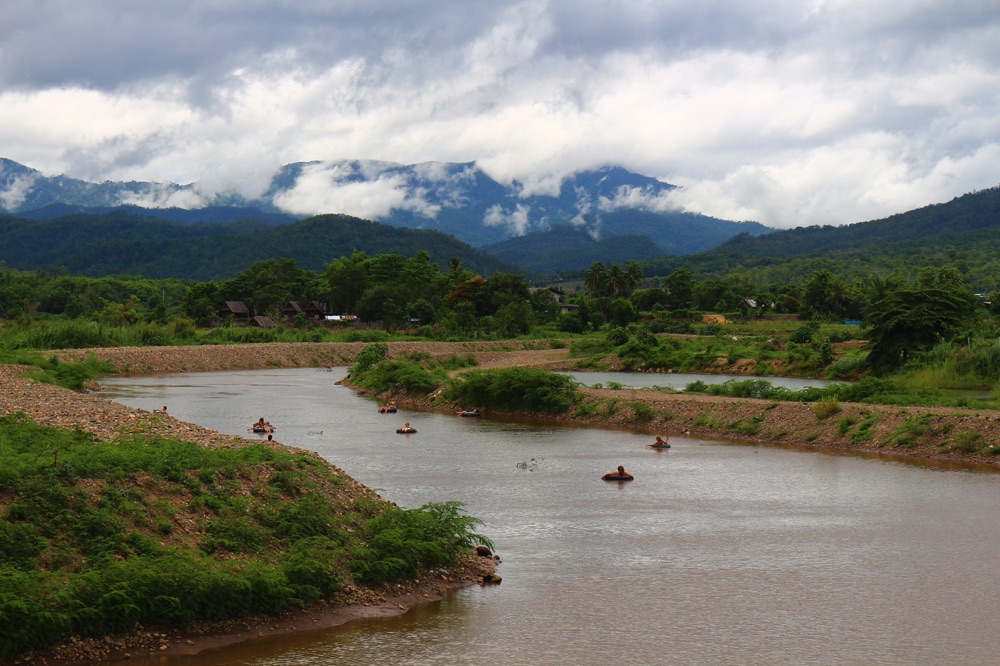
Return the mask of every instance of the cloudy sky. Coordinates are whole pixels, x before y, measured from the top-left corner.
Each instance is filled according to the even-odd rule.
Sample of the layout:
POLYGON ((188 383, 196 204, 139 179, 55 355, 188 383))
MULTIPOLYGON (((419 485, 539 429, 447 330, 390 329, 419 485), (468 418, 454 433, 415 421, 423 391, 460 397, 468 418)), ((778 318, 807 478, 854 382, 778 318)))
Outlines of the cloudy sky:
POLYGON ((569 172, 613 163, 680 186, 675 205, 730 220, 756 220, 773 227, 850 223, 885 216, 1000 184, 1000 0, 414 0, 1 0, 0 5, 0 155, 44 172, 91 180, 199 181, 202 188, 258 194, 281 164, 311 160, 370 159, 412 164, 432 161, 475 162, 495 180, 524 182, 526 192, 547 192, 569 172))

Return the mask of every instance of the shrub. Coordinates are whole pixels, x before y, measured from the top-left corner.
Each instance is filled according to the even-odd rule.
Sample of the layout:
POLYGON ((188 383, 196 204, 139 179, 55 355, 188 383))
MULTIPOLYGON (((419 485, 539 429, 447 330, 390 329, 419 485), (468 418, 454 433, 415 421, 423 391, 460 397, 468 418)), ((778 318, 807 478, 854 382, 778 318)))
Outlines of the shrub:
MULTIPOLYGON (((356 379, 357 383, 363 387, 379 393, 402 391, 408 393, 426 395, 436 390, 439 384, 439 379, 421 363, 405 360, 384 361, 364 372, 362 376, 356 379)), ((442 374, 440 380, 444 378, 442 374)))
POLYGON ((448 563, 462 550, 478 543, 492 547, 488 540, 471 530, 481 522, 462 513, 460 502, 447 502, 438 504, 428 504, 413 510, 391 507, 362 526, 361 531, 366 543, 354 549, 351 567, 356 580, 369 585, 398 582, 416 577, 422 569, 448 563))
POLYGON ((349 374, 354 375, 364 372, 384 360, 388 355, 389 349, 387 343, 379 342, 367 345, 358 353, 349 369, 349 374))
POLYGON ((616 327, 609 330, 606 336, 606 338, 609 344, 617 347, 626 343, 629 339, 629 335, 625 328, 621 327, 616 327))
POLYGON ((461 378, 445 390, 445 398, 457 403, 502 410, 554 413, 566 412, 578 397, 577 385, 572 378, 550 371, 525 368, 505 368, 490 370, 474 370, 464 374, 461 378))

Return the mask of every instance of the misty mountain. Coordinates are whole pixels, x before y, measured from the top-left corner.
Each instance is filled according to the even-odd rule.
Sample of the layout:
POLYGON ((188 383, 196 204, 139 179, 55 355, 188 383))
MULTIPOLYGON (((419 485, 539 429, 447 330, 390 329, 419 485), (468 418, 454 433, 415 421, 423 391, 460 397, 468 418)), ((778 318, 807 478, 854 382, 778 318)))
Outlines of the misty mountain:
POLYGON ((754 222, 732 222, 678 210, 668 199, 675 186, 613 166, 572 174, 550 193, 516 182, 500 184, 472 163, 428 163, 408 165, 374 161, 305 162, 286 165, 277 170, 262 195, 248 198, 235 192, 212 192, 196 183, 116 182, 92 183, 63 176, 48 177, 31 168, 0 157, 0 211, 23 218, 51 218, 66 213, 98 213, 122 207, 154 217, 188 223, 208 223, 255 219, 265 224, 280 224, 318 214, 341 213, 399 227, 434 230, 450 234, 476 248, 570 224, 600 241, 619 236, 645 236, 667 253, 685 254, 700 251, 740 233, 758 236, 773 230, 754 222))

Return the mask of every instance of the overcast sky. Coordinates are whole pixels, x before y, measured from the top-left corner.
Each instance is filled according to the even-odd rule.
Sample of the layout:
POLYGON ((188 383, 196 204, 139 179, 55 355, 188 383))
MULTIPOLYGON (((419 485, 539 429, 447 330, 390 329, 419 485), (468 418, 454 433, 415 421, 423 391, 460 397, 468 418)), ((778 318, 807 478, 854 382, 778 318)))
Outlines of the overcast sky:
POLYGON ((525 0, 1 0, 0 5, 0 155, 44 172, 92 180, 200 181, 204 187, 258 195, 279 165, 308 160, 373 159, 411 164, 432 161, 475 162, 497 181, 521 180, 529 192, 548 192, 567 173, 613 163, 683 187, 673 201, 686 209, 732 220, 756 220, 773 227, 850 223, 881 217, 1000 184, 1000 0, 525 0))

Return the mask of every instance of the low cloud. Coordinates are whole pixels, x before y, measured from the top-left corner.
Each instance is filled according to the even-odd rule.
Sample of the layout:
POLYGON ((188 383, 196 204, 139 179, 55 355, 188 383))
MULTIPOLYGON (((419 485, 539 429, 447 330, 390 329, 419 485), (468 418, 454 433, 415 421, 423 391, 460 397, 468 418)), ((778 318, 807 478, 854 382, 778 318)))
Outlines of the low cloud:
POLYGON ((371 162, 358 163, 358 171, 366 177, 374 177, 372 181, 350 181, 356 170, 347 164, 319 164, 306 166, 293 186, 275 197, 273 203, 281 209, 294 214, 311 215, 329 213, 344 213, 366 219, 379 219, 388 215, 393 209, 411 211, 433 219, 441 209, 423 199, 421 190, 411 190, 405 176, 387 173, 386 166, 371 162))
POLYGON ((211 200, 207 199, 198 193, 190 189, 173 189, 168 186, 159 187, 155 186, 141 192, 131 192, 121 197, 118 205, 133 205, 148 208, 170 208, 193 209, 201 208, 211 204, 211 200))
MULTIPOLYGON (((30 175, 14 176, 0 189, 0 208, 8 210, 14 210, 25 201, 38 177, 35 174, 30 175)), ((3 168, 0 165, 0 178, 4 177, 3 168)))
POLYGON ((597 208, 602 212, 610 212, 621 209, 638 209, 656 213, 681 210, 681 206, 672 198, 670 191, 654 191, 650 188, 622 186, 615 193, 613 197, 600 197, 597 208))
POLYGON ((523 236, 528 230, 530 223, 529 215, 530 211, 530 207, 522 204, 517 204, 513 210, 505 210, 499 205, 495 205, 489 208, 484 216, 483 223, 487 226, 506 228, 513 236, 523 236))

